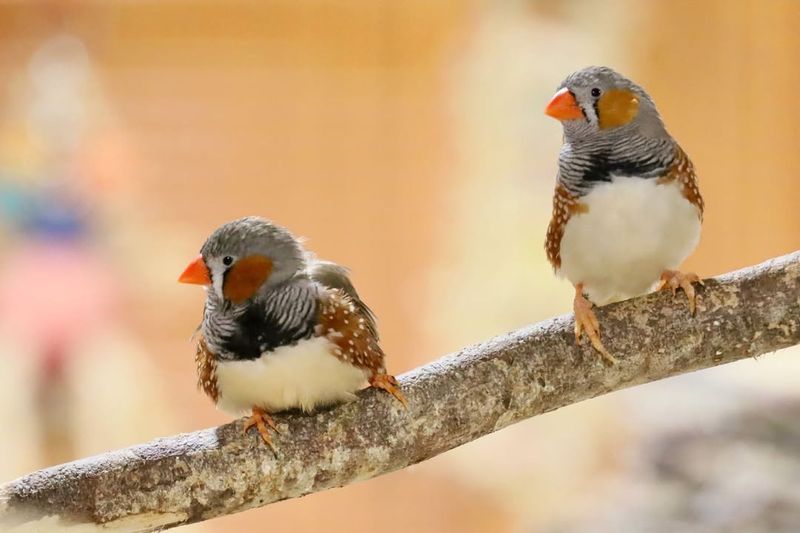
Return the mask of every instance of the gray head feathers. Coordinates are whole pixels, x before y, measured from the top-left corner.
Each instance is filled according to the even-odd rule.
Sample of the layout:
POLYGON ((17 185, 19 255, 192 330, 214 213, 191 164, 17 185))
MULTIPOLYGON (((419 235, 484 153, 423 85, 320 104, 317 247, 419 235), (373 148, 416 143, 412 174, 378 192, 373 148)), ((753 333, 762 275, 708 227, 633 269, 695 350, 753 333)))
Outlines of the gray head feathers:
POLYGON ((558 180, 570 194, 580 196, 586 194, 598 184, 610 181, 616 176, 658 177, 664 174, 672 163, 678 146, 666 130, 653 101, 643 88, 610 68, 593 66, 585 68, 569 75, 561 84, 558 92, 548 107, 548 114, 561 121, 564 131, 564 145, 559 156, 558 180))
POLYGON ((287 229, 261 217, 249 216, 232 221, 222 225, 213 232, 202 247, 201 252, 213 278, 215 271, 224 271, 226 258, 234 261, 240 258, 256 255, 266 256, 272 263, 272 271, 267 282, 268 285, 275 285, 287 280, 305 268, 305 252, 299 240, 292 235, 287 229))
POLYGON ((572 93, 586 118, 577 120, 563 121, 565 135, 568 141, 581 141, 599 137, 609 138, 630 135, 640 135, 652 138, 669 138, 652 98, 642 87, 610 68, 603 66, 591 66, 572 73, 559 84, 559 89, 566 88, 572 93), (604 100, 609 93, 627 90, 637 101, 637 111, 628 122, 607 128, 603 127, 602 112, 608 113, 608 106, 604 109, 604 100))

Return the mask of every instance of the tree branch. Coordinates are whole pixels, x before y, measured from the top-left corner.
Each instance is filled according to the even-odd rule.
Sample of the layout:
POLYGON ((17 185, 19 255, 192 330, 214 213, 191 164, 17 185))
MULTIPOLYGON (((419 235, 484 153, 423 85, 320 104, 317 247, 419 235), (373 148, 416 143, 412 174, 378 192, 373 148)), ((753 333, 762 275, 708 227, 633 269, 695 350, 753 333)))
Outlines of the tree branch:
POLYGON ((605 367, 589 346, 575 347, 572 316, 562 316, 474 345, 403 375, 400 381, 411 406, 406 412, 387 394, 369 389, 360 393, 357 401, 313 415, 286 414, 276 417, 283 434, 276 436, 277 457, 254 435, 243 436, 241 420, 216 428, 156 440, 149 443, 38 471, 0 487, 0 524, 24 531, 57 531, 60 525, 101 524, 112 530, 149 531, 200 521, 360 481, 412 465, 524 419, 609 392, 671 376, 755 356, 800 343, 800 252, 707 281, 696 318, 689 315, 685 298, 662 292, 598 309, 607 348, 621 360, 615 367, 605 367))

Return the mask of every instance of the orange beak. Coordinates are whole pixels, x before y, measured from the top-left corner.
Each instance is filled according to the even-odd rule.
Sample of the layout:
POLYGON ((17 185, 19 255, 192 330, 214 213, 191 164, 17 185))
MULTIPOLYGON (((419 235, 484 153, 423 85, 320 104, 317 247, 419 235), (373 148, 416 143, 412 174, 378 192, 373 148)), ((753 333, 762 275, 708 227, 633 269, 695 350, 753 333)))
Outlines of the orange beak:
POLYGON ((563 88, 555 94, 545 109, 545 114, 561 121, 584 118, 583 111, 577 103, 572 93, 567 88, 563 88))
POLYGON ((204 261, 202 255, 198 255, 186 268, 177 280, 181 283, 204 285, 210 285, 211 281, 209 273, 204 261))

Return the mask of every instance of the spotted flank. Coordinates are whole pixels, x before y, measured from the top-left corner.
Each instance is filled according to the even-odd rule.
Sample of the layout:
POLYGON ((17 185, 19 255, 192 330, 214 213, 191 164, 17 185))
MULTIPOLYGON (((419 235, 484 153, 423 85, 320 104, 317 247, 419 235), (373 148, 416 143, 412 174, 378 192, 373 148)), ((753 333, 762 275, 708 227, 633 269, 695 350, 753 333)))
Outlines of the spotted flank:
POLYGON ((199 389, 203 391, 215 403, 219 400, 219 391, 216 376, 216 369, 217 365, 215 356, 209 349, 202 334, 198 334, 199 336, 196 346, 196 353, 195 358, 198 380, 197 384, 199 389))
POLYGON ((683 197, 697 208, 699 217, 702 222, 704 210, 704 202, 699 190, 695 170, 693 164, 685 152, 679 147, 677 147, 674 161, 667 174, 663 177, 658 179, 658 184, 667 184, 676 182, 680 185, 683 197))
POLYGON ((368 370, 374 374, 384 372, 384 355, 373 332, 374 328, 369 317, 364 315, 343 290, 326 288, 321 297, 320 316, 316 334, 325 337, 335 345, 333 352, 336 357, 343 361, 368 370))
POLYGON ((554 269, 559 269, 561 265, 561 253, 560 251, 561 243, 567 223, 573 215, 588 212, 588 206, 578 201, 578 197, 570 193, 563 184, 557 183, 554 194, 552 218, 548 227, 545 246, 547 257, 554 269))

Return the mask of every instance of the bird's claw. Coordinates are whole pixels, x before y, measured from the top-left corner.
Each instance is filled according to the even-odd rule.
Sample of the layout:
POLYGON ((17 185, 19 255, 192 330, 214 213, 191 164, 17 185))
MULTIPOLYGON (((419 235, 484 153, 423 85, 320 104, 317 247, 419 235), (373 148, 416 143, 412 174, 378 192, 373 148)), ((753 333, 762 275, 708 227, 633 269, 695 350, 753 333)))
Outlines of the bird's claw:
POLYGON ((255 426, 263 441, 271 448, 274 453, 278 453, 277 452, 268 429, 271 429, 277 433, 281 433, 272 417, 267 412, 262 409, 257 407, 253 407, 251 416, 245 420, 244 427, 244 434, 252 427, 255 426))
POLYGON ((698 283, 704 287, 704 282, 700 279, 698 275, 694 273, 684 273, 677 271, 668 270, 661 274, 659 290, 666 288, 670 289, 674 298, 679 288, 683 290, 687 298, 691 315, 694 316, 696 313, 696 307, 698 296, 693 284, 698 283))
POLYGON ((575 324, 575 334, 576 344, 580 344, 582 336, 585 333, 594 348, 600 355, 605 364, 612 365, 618 362, 617 359, 608 352, 601 341, 599 322, 596 315, 592 309, 593 305, 588 299, 583 296, 580 288, 577 288, 574 302, 575 324))
POLYGON ((406 399, 400 388, 398 383, 395 377, 387 374, 380 373, 372 376, 369 381, 370 386, 387 391, 395 397, 402 405, 405 410, 409 407, 406 399))

